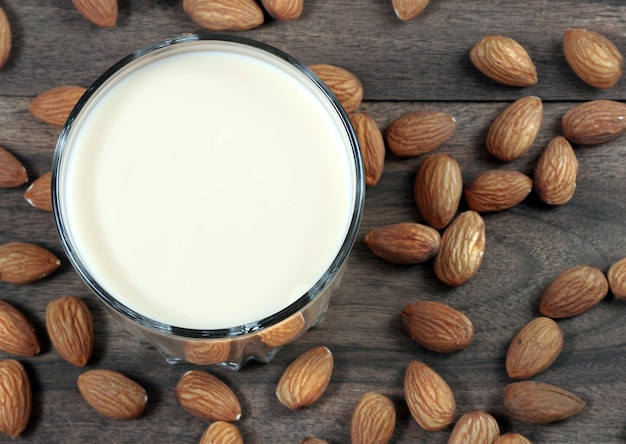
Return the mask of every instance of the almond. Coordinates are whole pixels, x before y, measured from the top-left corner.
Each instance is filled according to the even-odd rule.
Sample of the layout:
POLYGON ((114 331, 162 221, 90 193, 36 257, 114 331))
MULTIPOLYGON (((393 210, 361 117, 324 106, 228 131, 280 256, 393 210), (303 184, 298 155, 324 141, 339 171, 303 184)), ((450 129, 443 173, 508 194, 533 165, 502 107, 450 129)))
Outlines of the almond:
POLYGON ((442 377, 430 367, 419 361, 413 360, 409 364, 405 373, 404 386, 405 399, 412 416, 419 425, 427 431, 436 431, 441 430, 452 424, 456 410, 456 403, 451 389, 442 377))
POLYGON ((506 357, 506 370, 509 377, 519 379, 526 379, 534 376, 548 368, 556 359, 562 350, 564 341, 562 331, 556 322, 547 317, 537 317, 521 328, 511 341, 506 357))
POLYGON ((611 292, 616 298, 622 300, 626 300, 626 258, 623 258, 612 264, 607 272, 607 278, 611 292))
POLYGON ((562 125, 563 135, 571 142, 575 144, 586 145, 594 145, 601 144, 616 138, 626 131, 626 104, 616 101, 599 99, 590 101, 584 102, 568 110, 562 119, 562 125))
POLYGON ((32 115, 38 119, 46 123, 57 126, 63 126, 74 107, 85 92, 86 88, 80 86, 70 85, 64 85, 46 90, 35 97, 30 104, 29 110, 32 115))
POLYGON ((24 197, 29 204, 38 209, 51 212, 52 210, 51 181, 51 172, 48 172, 36 179, 27 189, 24 194, 24 197))
POLYGON ((46 307, 46 328, 52 344, 61 357, 67 361, 77 366, 85 366, 89 361, 93 352, 94 339, 93 320, 88 307, 82 300, 74 296, 64 296, 51 301, 46 307))
POLYGON ((199 444, 243 444, 244 441, 240 431, 234 424, 224 421, 214 421, 207 429, 201 438, 199 444))
POLYGON ((385 396, 372 392, 367 392, 359 400, 352 414, 351 423, 351 444, 360 444, 377 443, 384 444, 388 443, 394 433, 396 422, 396 410, 391 400, 385 396))
POLYGON ((456 128, 456 119, 447 113, 427 110, 419 110, 407 113, 397 118, 390 123, 386 131, 386 136, 387 144, 391 152, 397 156, 402 157, 414 156, 431 152, 446 142, 452 135, 456 128))
POLYGON ((486 242, 484 221, 478 212, 469 210, 458 215, 450 224, 443 233, 439 251, 434 260, 434 271, 437 278, 448 286, 456 286, 464 284, 478 272, 484 256, 486 242))
POLYGON ((32 409, 32 391, 30 382, 27 374, 22 364, 16 360, 10 359, 0 360, 0 431, 14 438, 18 437, 26 428, 30 420, 32 409))
POLYGON ((429 2, 429 0, 391 0, 392 6, 397 17, 401 20, 406 21, 411 20, 415 18, 421 14, 425 9, 429 2))
POLYGON ((570 201, 574 194, 576 187, 576 180, 578 172, 578 161, 575 153, 572 147, 565 137, 561 136, 555 136, 543 150, 535 167, 534 184, 534 189, 540 200, 549 205, 562 205, 570 201))
POLYGON ((301 15, 303 10, 304 0, 261 0, 264 9, 270 16, 276 19, 285 21, 298 19, 301 15))
POLYGON ((116 24, 118 16, 118 4, 117 0, 71 0, 77 10, 88 20, 94 24, 101 27, 114 27, 116 24))
POLYGON ((514 432, 509 432, 500 436, 493 444, 532 444, 531 441, 524 436, 518 433, 514 432))
POLYGON ((305 324, 305 320, 301 312, 299 312, 280 322, 270 327, 259 331, 259 336, 262 342, 271 347, 280 347, 290 342, 291 342, 304 332, 305 324))
POLYGON ((32 325, 21 311, 11 304, 0 299, 0 350, 10 354, 22 356, 34 356, 40 352, 40 343, 36 333, 32 325))
POLYGON ((182 0, 183 10, 188 17, 195 23, 209 30, 216 31, 239 31, 253 29, 263 24, 264 20, 263 9, 253 0, 182 0))
POLYGON ((479 212, 490 212, 499 211, 511 208, 523 201, 528 196, 532 189, 533 185, 533 180, 526 175, 518 171, 510 170, 490 170, 476 175, 467 185, 464 189, 464 193, 465 199, 470 209, 479 212))
POLYGON ((485 75, 498 83, 509 86, 521 87, 525 87, 533 85, 537 83, 537 73, 536 68, 531 58, 522 45, 510 37, 498 34, 487 35, 480 39, 470 51, 470 59, 474 66, 485 75))
POLYGON ((328 64, 316 64, 309 67, 329 89, 333 93, 344 109, 346 113, 352 113, 362 102, 364 93, 362 84, 359 78, 351 72, 341 67, 328 64))
POLYGON ((334 366, 332 354, 329 349, 323 346, 319 346, 311 349, 297 357, 284 371, 278 383, 276 391, 276 396, 281 403, 292 410, 296 410, 300 408, 312 405, 320 399, 328 387, 334 366))
POLYGON ((211 340, 190 341, 185 343, 184 352, 185 360, 193 364, 202 365, 208 365, 220 363, 227 361, 230 355, 232 344, 231 346, 232 340, 228 339, 217 339, 211 340))
POLYGON ((188 412, 197 417, 204 419, 218 421, 234 422, 240 419, 242 412, 240 402, 230 387, 215 375, 203 371, 195 370, 191 370, 183 374, 176 386, 176 396, 180 405, 188 412))
POLYGON ((363 161, 365 176, 365 181, 367 186, 373 186, 378 183, 382 175, 384 169, 385 153, 385 145, 381 130, 372 117, 364 113, 354 113, 349 116, 358 141, 363 161))
POLYGON ((0 68, 2 68, 7 62, 11 53, 12 45, 12 33, 10 23, 4 9, 0 6, 0 68))
POLYGON ((143 412, 146 406, 148 397, 146 391, 141 385, 124 375, 116 371, 104 369, 95 369, 84 372, 78 377, 77 382, 80 393, 88 404, 102 415, 112 419, 126 420, 139 417, 143 412))
POLYGON ((446 154, 432 154, 425 158, 420 165, 417 172, 414 185, 414 196, 417 207, 427 224, 434 228, 440 229, 446 227, 454 217, 458 209, 463 190, 463 181, 460 166, 454 157, 446 154))
POLYGON ((35 244, 20 242, 10 242, 0 246, 0 280, 8 283, 17 284, 25 284, 34 282, 43 278, 56 271, 60 264, 60 260, 52 253, 48 250, 35 244))
POLYGON ((490 154, 500 160, 508 162, 518 158, 528 151, 535 140, 541 126, 543 118, 543 105, 541 99, 535 96, 525 96, 515 101, 504 109, 496 118, 489 128, 486 140, 486 147, 490 154))
POLYGON ((310 436, 302 440, 300 444, 328 444, 328 442, 322 439, 310 436))
POLYGON ((432 301, 417 301, 404 307, 401 312, 401 318, 404 329, 412 339, 427 349, 442 353, 453 353, 461 350, 469 346, 473 338, 473 325, 470 319, 463 313, 443 303, 432 301))
POLYGON ((365 235, 364 240, 367 245, 374 254, 391 263, 402 265, 407 265, 420 263, 428 260, 434 257, 438 252, 441 238, 439 232, 432 227, 417 223, 408 222, 400 223, 383 226, 372 230, 365 235))
POLYGON ((12 154, 4 148, 0 147, 0 188, 11 188, 20 186, 28 181, 27 171, 21 162, 12 154))
POLYGON ((540 312, 545 316, 558 319, 575 316, 589 310, 600 302, 608 294, 608 280, 599 268, 589 265, 579 265, 570 268, 559 274, 543 291, 540 300, 540 312))
POLYGON ((463 414, 458 420, 453 429, 447 444, 493 444, 500 435, 500 430, 496 419, 491 415, 485 412, 474 410, 463 414))
POLYGON ((581 80, 590 85, 598 88, 607 89, 613 87, 621 78, 623 71, 623 59, 622 55, 615 45, 607 38, 595 32, 585 29, 567 29, 564 34, 563 45, 564 56, 574 72, 581 80))
POLYGON ((585 406, 585 402, 575 394, 569 391, 551 384, 529 381, 522 381, 507 385, 503 391, 504 408, 512 418, 521 422, 538 424, 559 421, 575 415, 585 406))

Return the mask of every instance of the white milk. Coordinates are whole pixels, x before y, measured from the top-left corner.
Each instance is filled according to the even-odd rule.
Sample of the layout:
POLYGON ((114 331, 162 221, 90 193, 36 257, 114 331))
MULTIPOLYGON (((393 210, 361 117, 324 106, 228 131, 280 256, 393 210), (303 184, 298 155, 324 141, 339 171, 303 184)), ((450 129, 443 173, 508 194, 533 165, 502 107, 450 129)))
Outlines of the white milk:
POLYGON ((275 313, 299 298, 324 274, 342 246, 354 209, 356 186, 354 160, 344 128, 315 91, 301 86, 301 74, 287 64, 280 68, 251 56, 214 50, 196 50, 159 57, 120 80, 96 101, 65 149, 71 150, 59 183, 64 217, 72 244, 92 277, 113 297, 136 312, 166 324, 193 329, 221 329, 257 321, 275 313))

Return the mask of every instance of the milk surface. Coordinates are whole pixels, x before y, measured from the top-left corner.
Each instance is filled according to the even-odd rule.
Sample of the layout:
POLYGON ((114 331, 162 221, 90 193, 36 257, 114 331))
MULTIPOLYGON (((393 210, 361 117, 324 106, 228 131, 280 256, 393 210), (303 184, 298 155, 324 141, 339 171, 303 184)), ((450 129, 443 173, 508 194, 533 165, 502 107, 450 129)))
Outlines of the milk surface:
POLYGON ((181 51, 152 61, 123 78, 96 100, 70 139, 68 160, 59 181, 70 240, 90 274, 107 292, 123 304, 142 315, 173 326, 197 329, 218 329, 242 325, 270 316, 300 298, 325 272, 341 248, 352 216, 356 192, 354 159, 343 126, 315 90, 301 86, 296 72, 288 73, 266 60, 222 50, 181 51))

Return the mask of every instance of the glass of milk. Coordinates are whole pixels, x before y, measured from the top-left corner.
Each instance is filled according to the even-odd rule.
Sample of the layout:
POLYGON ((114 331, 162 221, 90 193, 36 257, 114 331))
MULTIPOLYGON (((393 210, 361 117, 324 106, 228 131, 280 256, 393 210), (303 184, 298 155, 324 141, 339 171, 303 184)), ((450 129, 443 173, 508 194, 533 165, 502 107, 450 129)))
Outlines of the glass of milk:
POLYGON ((305 66, 279 50, 255 41, 226 35, 192 34, 163 41, 129 55, 100 76, 75 106, 60 135, 54 155, 52 192, 55 221, 67 256, 84 282, 130 331, 159 350, 170 363, 185 361, 201 365, 218 364, 237 370, 250 359, 269 362, 277 351, 323 320, 332 294, 338 290, 345 263, 358 231, 364 200, 364 177, 358 144, 346 113, 326 86, 305 66))

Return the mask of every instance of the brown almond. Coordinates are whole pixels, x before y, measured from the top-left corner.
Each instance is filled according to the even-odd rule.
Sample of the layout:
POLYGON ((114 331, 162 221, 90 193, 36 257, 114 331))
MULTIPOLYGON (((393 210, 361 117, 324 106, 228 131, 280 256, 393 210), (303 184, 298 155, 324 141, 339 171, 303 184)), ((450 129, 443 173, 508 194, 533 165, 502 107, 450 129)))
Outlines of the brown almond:
POLYGON ((46 307, 46 328, 52 344, 60 356, 67 361, 77 366, 83 366, 87 364, 92 356, 94 341, 93 319, 85 302, 74 296, 64 296, 51 301, 46 307))
POLYGON ((563 135, 571 142, 575 144, 586 145, 595 145, 607 142, 616 138, 626 131, 626 104, 612 100, 599 99, 597 100, 587 101, 573 107, 566 112, 562 119, 562 125, 563 135))
POLYGON ((465 314, 443 303, 434 301, 418 301, 405 306, 400 313, 404 329, 412 339, 427 349, 442 353, 453 353, 466 348, 473 340, 473 323, 465 314))
POLYGON ((520 422, 537 424, 554 422, 565 419, 574 415, 584 408, 585 402, 572 392, 551 384, 531 381, 522 381, 507 385, 503 391, 503 400, 506 411, 512 418, 520 422))
POLYGON ((487 35, 480 39, 470 51, 470 59, 474 66, 485 75, 498 83, 509 86, 521 87, 525 87, 533 85, 537 83, 537 73, 536 68, 531 58, 522 45, 510 37, 498 34, 487 35))
POLYGON ((48 172, 36 179, 27 189, 24 194, 24 197, 27 202, 34 207, 44 211, 52 211, 51 181, 51 172, 48 172))
POLYGON ((549 205, 562 205, 570 201, 575 192, 576 186, 576 180, 578 172, 578 161, 575 153, 572 147, 566 138, 562 136, 555 136, 542 151, 535 167, 534 182, 534 189, 540 200, 549 205))
POLYGON ((525 96, 508 105, 494 120, 489 129, 486 140, 486 147, 490 154, 500 160, 508 162, 518 158, 528 151, 535 140, 543 120, 543 105, 541 99, 535 96, 525 96))
POLYGON ((605 89, 612 88, 621 78, 623 71, 623 57, 617 47, 607 38, 593 31, 585 29, 567 29, 564 33, 563 48, 564 55, 569 65, 577 76, 586 83, 597 88, 605 89))
POLYGON ((264 9, 270 16, 278 20, 286 21, 298 19, 303 12, 304 0, 261 0, 264 9))
POLYGON ((188 412, 197 417, 204 419, 218 421, 234 422, 240 419, 242 412, 240 402, 230 387, 215 375, 199 370, 191 370, 183 374, 176 386, 176 396, 180 405, 188 412))
POLYGON ((1 147, 0 148, 0 188, 14 188, 22 185, 28 181, 27 171, 21 162, 12 154, 7 150, 1 147))
POLYGON ((264 20, 263 9, 253 0, 182 0, 183 10, 188 17, 195 23, 209 30, 216 31, 241 31, 255 28, 263 24, 264 20))
POLYGON ((407 265, 420 263, 428 260, 434 257, 438 252, 441 238, 439 232, 435 229, 429 226, 417 223, 409 222, 405 222, 378 227, 372 230, 365 235, 364 240, 370 250, 383 259, 394 264, 407 265))
POLYGON ((441 430, 452 424, 456 410, 456 402, 452 391, 444 379, 434 370, 422 362, 414 360, 409 363, 405 373, 404 386, 405 399, 412 416, 419 425, 427 431, 436 431, 441 430))
POLYGON ((16 360, 10 359, 0 360, 0 432, 10 436, 12 438, 18 437, 27 427, 30 420, 32 409, 32 388, 27 374, 22 364, 16 360))
POLYGON ((440 249, 434 260, 434 271, 437 278, 448 286, 457 286, 465 283, 475 276, 479 269, 483 259, 486 244, 485 227, 484 221, 478 212, 469 210, 458 215, 445 230, 442 236, 440 249))
POLYGON ((116 371, 104 369, 94 369, 82 373, 77 380, 77 385, 82 396, 89 405, 101 414, 112 419, 127 420, 139 417, 145 409, 148 397, 144 388, 138 383, 116 371))
POLYGON ((485 412, 477 410, 473 410, 462 415, 457 421, 448 440, 448 444, 493 444, 500 435, 500 430, 496 419, 491 415, 485 412))
POLYGON ((32 115, 38 119, 46 123, 57 126, 63 126, 74 107, 85 92, 86 88, 69 84, 49 89, 39 94, 31 101, 29 109, 32 115))
POLYGON ((300 444, 327 444, 329 443, 325 440, 311 436, 309 436, 302 440, 300 444))
POLYGON ((422 14, 429 2, 429 0, 391 0, 392 6, 397 17, 401 20, 406 21, 411 20, 422 14))
POLYGON ((550 283, 544 290, 541 295, 539 308, 541 313, 545 316, 557 319, 575 316, 585 312, 597 305, 608 293, 608 282, 602 271, 596 267, 589 265, 577 265, 562 272, 555 278, 550 283))
POLYGON ((2 68, 7 62, 11 53, 12 45, 12 33, 10 23, 8 17, 4 8, 0 7, 0 68, 2 68))
POLYGON ((396 410, 391 400, 387 396, 372 392, 367 392, 359 400, 352 414, 351 423, 351 444, 364 444, 375 443, 384 444, 388 443, 394 433, 396 422, 396 410))
POLYGON ((281 403, 292 410, 296 410, 300 408, 312 405, 320 399, 327 389, 332 373, 334 364, 332 354, 329 349, 323 346, 319 346, 311 349, 297 357, 284 371, 278 383, 276 391, 276 396, 281 403))
POLYGON ((344 68, 338 66, 327 64, 314 64, 309 67, 324 83, 336 97, 344 109, 346 113, 352 113, 362 102, 364 93, 361 80, 353 73, 344 68))
POLYGON ((259 336, 262 342, 271 347, 280 347, 296 339, 299 335, 303 333, 305 326, 305 320, 302 313, 296 313, 288 318, 270 327, 259 331, 259 336))
POLYGON ((419 110, 404 114, 391 122, 387 128, 386 133, 386 138, 387 144, 391 152, 397 156, 402 157, 415 156, 431 152, 446 142, 452 135, 456 128, 456 119, 447 113, 427 110, 419 110))
POLYGON ((11 304, 0 299, 0 350, 13 355, 26 356, 34 356, 40 352, 40 343, 37 335, 32 325, 21 311, 11 304))
POLYGON ((378 183, 382 175, 384 169, 385 153, 385 145, 381 130, 372 117, 364 113, 354 113, 349 116, 358 141, 363 161, 365 176, 365 181, 367 186, 373 186, 378 183))
POLYGON ((201 437, 199 444, 243 444, 244 442, 242 435, 237 426, 229 422, 223 421, 214 421, 207 429, 201 437))
POLYGON ((612 293, 616 298, 622 300, 626 300, 626 257, 625 257, 612 264, 607 272, 607 279, 609 286, 612 293))
POLYGON ((8 283, 19 284, 25 284, 34 282, 47 276, 57 270, 60 265, 60 260, 52 253, 48 250, 35 244, 22 242, 10 242, 0 246, 0 280, 8 283))
POLYGON ((427 224, 434 228, 440 229, 446 227, 455 216, 463 193, 463 183, 461 169, 455 158, 446 154, 431 154, 424 159, 420 165, 416 174, 414 185, 414 196, 417 207, 427 224))
POLYGON ((561 329, 557 323, 550 318, 541 316, 532 320, 522 327, 513 338, 509 346, 506 357, 506 370, 509 377, 519 379, 526 379, 534 376, 548 368, 557 358, 562 350, 564 341, 561 329))
POLYGON ((479 212, 492 212, 499 211, 511 208, 520 203, 528 196, 532 189, 533 185, 533 180, 525 174, 518 171, 510 170, 490 170, 478 174, 470 181, 464 189, 464 193, 465 199, 470 209, 479 212))
POLYGON ((185 342, 184 351, 185 360, 193 364, 202 365, 208 365, 220 363, 227 361, 230 355, 232 344, 232 339, 215 339, 213 340, 202 340, 191 342, 192 341, 185 342))
POLYGON ((500 436, 493 444, 532 444, 531 441, 524 436, 518 433, 514 432, 509 432, 500 436))
POLYGON ((118 0, 72 0, 72 2, 75 7, 87 20, 96 25, 102 27, 114 27, 116 24, 118 16, 118 0))

